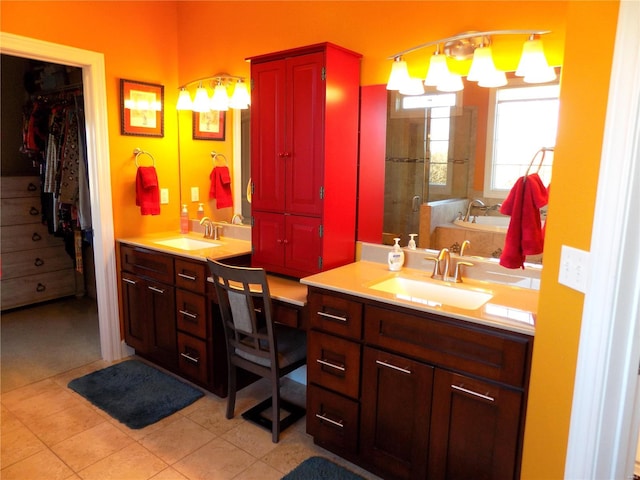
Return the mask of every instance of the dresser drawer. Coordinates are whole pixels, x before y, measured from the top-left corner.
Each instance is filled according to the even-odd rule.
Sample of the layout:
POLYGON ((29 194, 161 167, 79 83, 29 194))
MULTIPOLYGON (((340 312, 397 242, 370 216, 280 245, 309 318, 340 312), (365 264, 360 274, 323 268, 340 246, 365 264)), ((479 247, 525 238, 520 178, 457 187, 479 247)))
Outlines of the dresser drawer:
POLYGON ((41 223, 42 214, 40 201, 40 197, 26 197, 22 198, 4 198, 0 200, 1 216, 1 226, 41 223))
POLYGON ((0 286, 1 290, 2 305, 2 309, 13 308, 21 306, 53 299, 59 297, 75 294, 75 274, 73 269, 58 271, 29 276, 25 276, 12 279, 3 279, 0 286))
POLYGON ((308 297, 310 320, 310 326, 314 328, 338 335, 360 340, 362 333, 362 304, 337 296, 311 291, 308 297))
POLYGON ((194 262, 176 258, 175 260, 175 285, 180 288, 203 294, 205 293, 207 273, 208 272, 206 263, 194 262))
POLYGON ((36 275, 41 273, 69 269, 73 269, 73 262, 71 258, 65 251, 63 246, 58 246, 32 250, 27 250, 19 252, 5 253, 2 256, 2 278, 7 279, 30 275, 36 275))
POLYGON ((40 187, 41 183, 39 177, 35 176, 2 176, 0 182, 0 192, 1 198, 32 197, 40 197, 40 187))
POLYGON ((346 452, 354 454, 357 452, 358 434, 358 424, 359 406, 358 402, 323 389, 314 385, 309 385, 307 389, 307 433, 313 436, 315 443, 338 452, 346 452))
POLYGON ((202 339, 207 339, 206 297, 195 293, 177 289, 176 292, 176 307, 177 329, 183 331, 202 339))
POLYGON ((173 284, 174 276, 174 262, 173 257, 153 251, 127 245, 121 244, 120 250, 121 262, 121 268, 126 271, 145 277, 151 278, 169 284, 173 284))
POLYGON ((40 249, 55 246, 63 246, 63 240, 59 237, 49 234, 47 226, 41 223, 28 224, 11 226, 2 226, 1 231, 1 252, 5 253, 33 249, 40 249))
POLYGON ((203 384, 208 384, 207 353, 207 349, 206 342, 181 332, 178 332, 178 348, 179 356, 178 360, 179 370, 186 377, 203 384))
POLYGON ((310 331, 308 341, 307 368, 309 381, 316 384, 353 398, 358 398, 361 360, 361 346, 354 342, 315 331, 310 331))
POLYGON ((525 387, 529 352, 531 342, 528 336, 496 331, 478 326, 436 316, 419 316, 368 305, 365 309, 365 341, 369 344, 375 345, 443 367, 458 371, 465 372, 518 387, 525 387))

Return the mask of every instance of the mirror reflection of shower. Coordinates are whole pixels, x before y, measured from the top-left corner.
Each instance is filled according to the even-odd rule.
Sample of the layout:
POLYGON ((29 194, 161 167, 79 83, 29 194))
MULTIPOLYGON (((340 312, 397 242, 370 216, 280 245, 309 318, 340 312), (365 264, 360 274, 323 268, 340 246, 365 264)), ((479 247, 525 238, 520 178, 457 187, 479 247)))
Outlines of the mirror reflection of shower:
POLYGON ((425 95, 418 97, 403 96, 394 92, 389 95, 385 164, 385 183, 383 233, 383 241, 397 237, 401 238, 401 245, 407 245, 409 234, 418 233, 420 220, 420 204, 447 198, 463 198, 467 196, 468 173, 471 157, 475 151, 476 107, 460 107, 460 96, 455 93, 425 95))

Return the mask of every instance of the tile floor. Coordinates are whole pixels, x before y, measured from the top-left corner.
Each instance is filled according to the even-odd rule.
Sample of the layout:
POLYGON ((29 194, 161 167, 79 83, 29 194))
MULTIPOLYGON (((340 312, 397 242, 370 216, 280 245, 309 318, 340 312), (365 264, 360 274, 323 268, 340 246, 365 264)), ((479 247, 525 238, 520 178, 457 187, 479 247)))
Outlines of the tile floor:
MULTIPOLYGON (((321 455, 344 465, 368 479, 378 478, 313 444, 311 437, 305 433, 305 423, 302 419, 282 433, 279 444, 272 443, 270 432, 243 420, 239 413, 269 395, 269 384, 262 380, 244 389, 237 398, 235 419, 227 420, 224 415, 226 400, 209 393, 188 407, 144 429, 132 430, 113 419, 67 387, 68 381, 109 365, 105 361, 98 360, 2 393, 0 414, 1 434, 0 479, 5 480, 60 480, 65 479, 108 480, 228 479, 243 480, 258 479, 262 480, 279 479, 309 456, 321 455)), ((304 402, 305 386, 286 378, 283 382, 283 394, 299 402, 304 402)))

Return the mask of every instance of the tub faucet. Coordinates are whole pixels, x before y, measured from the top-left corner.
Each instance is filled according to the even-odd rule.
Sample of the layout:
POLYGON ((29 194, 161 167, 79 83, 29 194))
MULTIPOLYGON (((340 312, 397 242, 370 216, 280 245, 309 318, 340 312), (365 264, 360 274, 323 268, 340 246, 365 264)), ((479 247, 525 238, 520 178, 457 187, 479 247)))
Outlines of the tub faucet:
POLYGON ((474 199, 469 203, 466 214, 463 221, 468 222, 469 220, 470 214, 473 207, 475 207, 486 208, 485 204, 480 200, 478 199, 474 199))

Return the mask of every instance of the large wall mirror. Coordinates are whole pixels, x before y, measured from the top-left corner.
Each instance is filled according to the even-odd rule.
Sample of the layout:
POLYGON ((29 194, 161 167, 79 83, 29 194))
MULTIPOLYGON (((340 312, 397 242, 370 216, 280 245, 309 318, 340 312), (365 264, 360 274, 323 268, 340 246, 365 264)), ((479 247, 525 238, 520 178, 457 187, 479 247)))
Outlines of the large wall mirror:
MULTIPOLYGON (((419 96, 404 96, 395 91, 387 92, 387 109, 384 194, 383 243, 392 244, 393 237, 401 237, 401 245, 407 245, 409 234, 416 233, 428 238, 419 239, 419 245, 428 248, 456 247, 461 232, 443 232, 460 214, 465 215, 469 200, 479 199, 485 207, 478 214, 498 215, 499 206, 518 176, 524 175, 523 166, 514 162, 512 175, 504 183, 505 190, 488 192, 485 180, 488 159, 493 154, 493 138, 500 134, 494 128, 495 121, 496 89, 484 88, 465 80, 463 91, 446 93, 433 90, 419 96), (425 215, 425 205, 433 206, 429 215, 425 215), (442 231, 436 231, 437 225, 441 225, 442 231)), ((559 85, 557 81, 535 90, 546 90, 541 96, 548 95, 554 98, 534 98, 524 101, 512 101, 509 106, 512 126, 525 134, 521 140, 517 131, 512 132, 512 157, 528 159, 541 147, 552 147, 555 143, 557 120, 559 85)), ((507 219, 485 219, 491 226, 485 233, 473 232, 479 248, 474 254, 492 257, 499 257, 504 239, 497 234, 506 232, 507 219)), ((507 88, 531 91, 535 85, 527 84, 511 75, 507 88)), ((546 182, 550 182, 552 155, 546 158, 543 169, 546 182)), ((542 262, 539 256, 530 260, 537 263, 542 262)))

